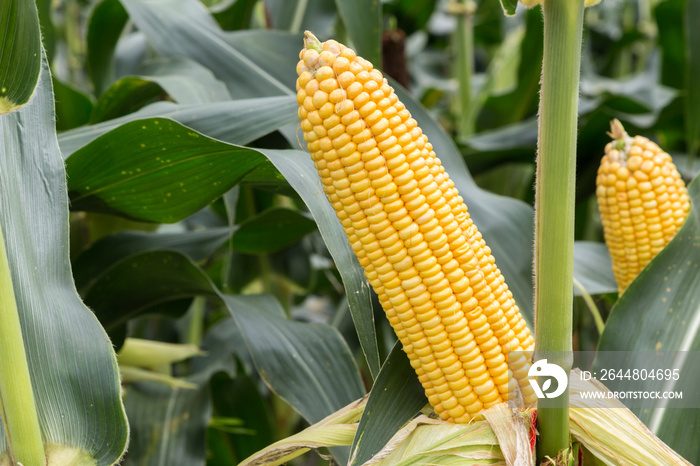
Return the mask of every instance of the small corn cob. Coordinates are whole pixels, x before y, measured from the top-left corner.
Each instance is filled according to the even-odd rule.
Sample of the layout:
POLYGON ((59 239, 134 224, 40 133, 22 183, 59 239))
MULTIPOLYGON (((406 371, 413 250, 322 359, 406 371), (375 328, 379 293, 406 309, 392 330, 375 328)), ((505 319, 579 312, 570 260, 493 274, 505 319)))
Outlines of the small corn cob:
POLYGON ((607 144, 597 176, 597 199, 603 227, 605 241, 610 252, 615 277, 621 294, 641 271, 670 241, 684 222, 690 210, 690 201, 685 185, 669 154, 660 149, 658 145, 641 136, 629 137, 619 121, 615 119, 611 124, 611 136, 614 140, 607 144))
POLYGON ((483 409, 503 401, 520 397, 527 403, 534 403, 534 392, 527 381, 528 361, 524 355, 509 368, 505 357, 512 351, 532 351, 533 339, 490 252, 469 215, 463 201, 420 128, 379 71, 352 50, 332 40, 322 43, 308 31, 297 68, 297 98, 302 130, 325 192, 337 215, 360 263, 425 390, 429 401, 441 419, 460 423, 467 422, 483 409))

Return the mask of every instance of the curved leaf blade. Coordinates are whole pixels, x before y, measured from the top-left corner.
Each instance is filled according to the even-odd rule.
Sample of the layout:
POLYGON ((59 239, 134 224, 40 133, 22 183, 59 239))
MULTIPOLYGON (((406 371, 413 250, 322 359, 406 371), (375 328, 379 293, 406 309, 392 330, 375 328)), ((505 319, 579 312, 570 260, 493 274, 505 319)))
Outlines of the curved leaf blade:
MULTIPOLYGON (((358 369, 347 345, 336 329, 324 324, 310 324, 288 320, 280 305, 270 296, 235 296, 221 294, 202 270, 183 255, 170 251, 152 251, 128 257, 114 265, 89 290, 85 301, 95 306, 95 312, 108 329, 115 329, 128 319, 167 302, 202 295, 218 298, 229 310, 242 334, 257 369, 265 383, 310 422, 314 423, 365 394, 358 369)), ((202 383, 202 375, 187 380, 202 383)))
POLYGON ((132 255, 116 263, 98 278, 85 295, 85 301, 92 309, 106 330, 110 332, 126 324, 129 319, 145 314, 154 306, 161 306, 161 309, 168 308, 167 304, 189 299, 198 295, 217 295, 210 280, 186 257, 176 252, 159 250, 132 255))
POLYGON ((211 71, 194 61, 183 57, 174 57, 172 58, 163 58, 150 61, 144 64, 141 70, 141 78, 156 82, 178 103, 184 105, 221 102, 232 98, 226 87, 222 82, 215 78, 211 71))
POLYGON ((66 169, 69 174, 68 185, 73 209, 112 213, 138 220, 166 223, 176 222, 194 213, 225 193, 265 160, 259 153, 253 150, 224 143, 208 138, 170 119, 152 118, 130 122, 98 138, 69 157, 66 162, 66 169))
POLYGON ((281 396, 300 411, 301 415, 311 423, 317 422, 365 394, 358 370, 347 346, 336 330, 326 325, 304 323, 287 320, 279 303, 269 296, 233 295, 222 295, 223 299, 243 334, 261 377, 281 396), (312 398, 305 394, 315 393, 317 397, 312 398))
MULTIPOLYGON (((687 393, 694 393, 697 381, 684 378, 684 374, 692 374, 697 362, 693 352, 700 351, 700 250, 700 183, 697 178, 688 188, 692 209, 685 223, 676 236, 649 264, 631 284, 613 308, 600 339, 598 351, 626 351, 634 358, 629 361, 629 368, 648 367, 648 352, 681 352, 687 356, 678 364, 681 376, 677 382, 664 386, 664 390, 683 390, 684 385, 688 384, 687 393)), ((694 464, 700 461, 700 446, 694 437, 684 434, 687 425, 700 423, 700 409, 660 409, 662 400, 647 400, 643 409, 635 410, 635 414, 658 436, 672 448, 694 464)), ((639 390, 639 381, 621 381, 616 390, 632 389, 639 390)), ((605 367, 605 361, 596 359, 594 367, 605 367)))
POLYGON ((336 0, 336 5, 340 15, 346 27, 354 48, 358 55, 375 64, 381 64, 382 8, 380 0, 356 0, 352 2, 340 0, 336 0))
POLYGON ((59 141, 64 157, 67 157, 96 138, 126 123, 139 119, 154 117, 169 118, 210 137, 226 142, 243 145, 267 134, 282 126, 298 121, 296 100, 292 97, 265 97, 213 103, 202 105, 178 105, 162 102, 147 106, 132 114, 101 123, 68 131, 60 135, 59 141))
MULTIPOLYGON (((576 241, 574 245, 574 277, 583 287, 590 294, 597 294, 616 293, 618 289, 612 270, 612 265, 608 250, 605 244, 601 243, 586 241, 576 241)), ((574 294, 579 295, 578 291, 575 287, 574 294)))
POLYGON ((76 285, 79 290, 83 289, 115 263, 131 255, 148 251, 161 250, 177 251, 195 261, 199 261, 209 256, 218 248, 227 241, 231 233, 228 227, 218 227, 180 233, 149 233, 134 231, 125 231, 101 238, 87 250, 80 255, 73 263, 73 273, 76 285))
POLYGON ((0 39, 0 67, 0 114, 6 113, 27 103, 30 99, 38 82, 41 64, 41 54, 40 29, 37 9, 34 1, 10 0, 0 3, 0 29, 3 33, 0 39))
POLYGON ((697 155, 700 147, 700 80, 697 79, 700 74, 700 0, 686 0, 685 5, 684 24, 686 55, 685 83, 687 91, 684 108, 686 125, 686 137, 688 148, 688 153, 693 157, 697 155))
POLYGON ((223 83, 215 78, 211 72, 194 61, 180 57, 159 59, 148 62, 141 67, 138 75, 123 77, 110 86, 99 98, 91 115, 91 122, 100 122, 128 115, 137 110, 144 105, 163 98, 163 93, 167 93, 174 101, 182 105, 191 105, 220 102, 230 100, 231 96, 223 83))
POLYGON ((119 0, 103 0, 95 5, 89 20, 86 43, 87 43, 87 70, 97 95, 101 94, 114 79, 114 52, 119 38, 128 20, 128 14, 119 0))
POLYGON ((379 373, 380 361, 371 301, 370 288, 363 271, 351 249, 346 236, 331 206, 327 200, 311 158, 307 153, 299 151, 283 151, 265 150, 263 152, 302 198, 314 217, 323 238, 335 262, 344 284, 349 306, 358 337, 371 374, 375 377, 379 373))
MULTIPOLYGON (((242 332, 260 375, 275 392, 297 409, 304 418, 313 424, 364 395, 364 390, 359 372, 346 343, 334 328, 320 324, 312 324, 289 321, 283 317, 283 310, 275 300, 268 296, 241 296, 223 295, 222 297, 242 332)), ((348 448, 334 448, 332 452, 341 465, 347 463, 348 448)))
POLYGON ((294 243, 316 228, 315 222, 310 218, 292 209, 273 207, 245 221, 239 225, 237 230, 233 235, 233 249, 240 252, 258 254, 276 252, 294 243))
POLYGON ((129 0, 121 0, 131 18, 146 35, 152 46, 163 56, 183 56, 198 62, 210 70, 227 85, 234 99, 255 96, 290 95, 294 93, 289 87, 281 83, 269 73, 265 71, 243 53, 226 42, 224 33, 203 5, 193 0, 151 0, 147 1, 129 0))
POLYGON ((50 76, 48 67, 44 66, 35 94, 25 107, 6 115, 0 115, 0 220, 6 241, 12 277, 21 319, 30 371, 42 431, 46 442, 80 448, 92 454, 100 466, 115 463, 126 447, 128 428, 120 396, 121 392, 115 355, 105 333, 92 313, 81 302, 72 280, 68 252, 68 201, 63 163, 56 140, 50 76))
POLYGON ((368 461, 385 446, 397 431, 411 419, 416 416, 427 403, 425 393, 399 342, 397 342, 382 367, 369 396, 353 442, 350 466, 361 465, 368 461), (381 413, 391 413, 391 416, 382 416, 381 413))

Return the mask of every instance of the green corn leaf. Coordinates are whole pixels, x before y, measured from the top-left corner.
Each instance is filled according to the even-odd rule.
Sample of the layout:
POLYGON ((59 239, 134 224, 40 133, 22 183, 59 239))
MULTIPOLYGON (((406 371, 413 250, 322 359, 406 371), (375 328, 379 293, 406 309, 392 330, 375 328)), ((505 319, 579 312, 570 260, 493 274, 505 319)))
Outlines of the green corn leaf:
MULTIPOLYGON (((58 455, 68 446, 81 457, 71 464, 111 465, 117 461, 126 447, 128 427, 120 396, 120 387, 115 355, 108 338, 90 310, 81 303, 72 280, 68 254, 68 203, 63 162, 56 139, 50 74, 45 64, 37 87, 26 105, 8 114, 0 115, 0 225, 3 233, 27 357, 32 387, 42 435, 46 443, 54 446, 46 449, 49 455, 58 455)), ((6 430, 0 436, 0 451, 7 452, 6 430)), ((4 364, 10 362, 0 356, 4 364)))
MULTIPOLYGON (((692 208, 686 222, 666 248, 657 255, 628 287, 612 310, 597 348, 601 351, 628 351, 633 357, 627 365, 631 368, 647 368, 649 362, 645 352, 665 351, 678 352, 686 356, 679 359, 678 366, 681 377, 664 385, 663 390, 683 391, 690 396, 697 392, 697 379, 691 375, 697 365, 697 357, 693 356, 700 348, 700 232, 700 182, 696 179, 688 188, 692 208)), ((634 410, 635 414, 662 440, 692 463, 700 463, 700 447, 694 434, 687 426, 700 423, 700 409, 663 409, 661 404, 664 400, 649 399, 644 401, 643 407, 634 410)), ((648 389, 658 390, 659 384, 655 380, 640 381, 621 379, 605 383, 612 390, 645 390, 645 384, 650 384, 648 389)), ((595 367, 599 369, 605 367, 606 360, 595 361, 595 367)))

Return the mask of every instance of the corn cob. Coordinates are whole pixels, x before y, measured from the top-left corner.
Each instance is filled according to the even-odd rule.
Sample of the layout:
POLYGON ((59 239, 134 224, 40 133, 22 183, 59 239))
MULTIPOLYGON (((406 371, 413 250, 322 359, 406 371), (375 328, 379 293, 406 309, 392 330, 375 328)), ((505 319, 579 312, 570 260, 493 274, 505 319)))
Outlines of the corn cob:
POLYGON ((614 274, 621 294, 641 271, 670 241, 684 222, 690 210, 690 201, 685 185, 669 154, 660 149, 658 145, 641 136, 629 137, 620 122, 616 119, 611 122, 611 136, 614 140, 607 144, 597 175, 597 200, 604 232, 605 241, 611 256, 614 274))
POLYGON ((360 263, 425 390, 428 400, 442 419, 460 423, 469 421, 480 411, 505 400, 521 397, 528 403, 534 402, 534 393, 526 379, 529 365, 525 355, 507 365, 505 356, 514 351, 532 351, 533 339, 494 260, 472 220, 463 201, 420 128, 379 71, 352 50, 332 40, 322 43, 308 31, 297 68, 297 98, 302 131, 328 199, 332 205, 360 263))

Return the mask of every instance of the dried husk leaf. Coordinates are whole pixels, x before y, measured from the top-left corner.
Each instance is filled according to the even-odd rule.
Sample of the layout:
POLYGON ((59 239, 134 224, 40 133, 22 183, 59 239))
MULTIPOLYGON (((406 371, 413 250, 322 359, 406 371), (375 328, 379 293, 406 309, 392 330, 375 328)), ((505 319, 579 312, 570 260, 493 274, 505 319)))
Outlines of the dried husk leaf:
POLYGON ((345 407, 299 433, 277 442, 245 459, 239 466, 254 466, 259 465, 274 466, 283 464, 294 458, 307 452, 311 449, 317 449, 325 447, 344 446, 351 446, 357 429, 358 423, 366 404, 367 396, 345 407))
POLYGON ((573 395, 586 391, 610 392, 607 388, 596 380, 582 380, 580 371, 576 368, 571 374, 569 387, 571 396, 570 417, 570 428, 572 436, 583 445, 598 459, 610 466, 634 466, 643 465, 648 466, 691 465, 657 437, 627 408, 618 400, 604 400, 584 399, 573 395))
POLYGON ((534 466, 535 462, 534 453, 530 447, 530 427, 532 424, 532 417, 534 414, 534 410, 528 410, 521 413, 515 406, 504 403, 501 403, 483 412, 482 414, 490 425, 494 433, 497 438, 503 455, 506 462, 509 466, 534 466))
MULTIPOLYGON (((363 466, 405 466, 419 464, 447 466, 466 465, 535 466, 535 459, 530 447, 530 432, 534 410, 519 411, 512 405, 502 403, 483 412, 481 418, 469 424, 454 424, 423 415, 416 417, 394 435, 387 445, 363 466)), ((601 464, 612 466, 646 466, 691 465, 649 431, 639 419, 619 401, 586 399, 576 395, 584 391, 610 391, 596 380, 582 381, 580 370, 574 369, 571 374, 569 387, 571 395, 570 420, 572 440, 579 443, 601 464)), ((279 465, 310 450, 326 447, 351 445, 367 399, 366 397, 333 414, 318 423, 295 435, 274 444, 246 459, 241 465, 279 465)))

